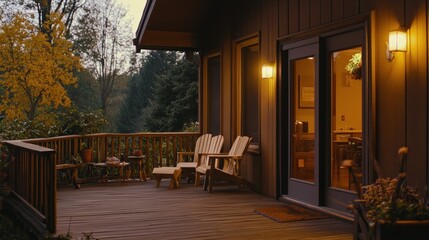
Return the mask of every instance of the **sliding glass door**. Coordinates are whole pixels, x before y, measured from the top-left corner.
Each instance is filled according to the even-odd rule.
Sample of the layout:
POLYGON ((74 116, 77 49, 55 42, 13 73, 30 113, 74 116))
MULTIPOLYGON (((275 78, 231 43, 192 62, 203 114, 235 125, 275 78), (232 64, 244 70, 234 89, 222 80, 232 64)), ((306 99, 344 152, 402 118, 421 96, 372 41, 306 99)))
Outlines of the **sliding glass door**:
POLYGON ((280 140, 282 148, 279 153, 281 169, 281 190, 283 196, 316 205, 326 206, 346 212, 346 205, 356 198, 356 186, 366 182, 368 170, 368 154, 369 90, 365 66, 365 41, 364 30, 357 28, 356 30, 303 40, 282 46, 282 79, 279 85, 281 95, 279 96, 280 108, 280 140), (345 166, 351 166, 352 172, 345 166))

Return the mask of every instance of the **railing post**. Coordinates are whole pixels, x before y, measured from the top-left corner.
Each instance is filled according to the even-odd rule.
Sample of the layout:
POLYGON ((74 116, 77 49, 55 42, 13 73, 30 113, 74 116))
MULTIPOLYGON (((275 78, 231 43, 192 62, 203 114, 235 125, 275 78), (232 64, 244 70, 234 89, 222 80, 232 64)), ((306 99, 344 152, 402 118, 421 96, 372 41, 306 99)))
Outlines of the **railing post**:
POLYGON ((7 209, 12 212, 27 225, 31 227, 38 238, 42 238, 46 232, 56 233, 56 189, 55 150, 20 141, 5 141, 10 153, 12 176, 11 181, 12 191, 6 200, 7 209))
POLYGON ((48 220, 46 224, 47 224, 47 230, 52 233, 56 233, 57 213, 57 201, 56 203, 57 195, 57 186, 56 171, 55 166, 56 168, 55 159, 53 158, 53 154, 49 154, 46 156, 47 172, 47 181, 46 185, 48 193, 47 205, 48 207, 47 216, 46 216, 48 220))

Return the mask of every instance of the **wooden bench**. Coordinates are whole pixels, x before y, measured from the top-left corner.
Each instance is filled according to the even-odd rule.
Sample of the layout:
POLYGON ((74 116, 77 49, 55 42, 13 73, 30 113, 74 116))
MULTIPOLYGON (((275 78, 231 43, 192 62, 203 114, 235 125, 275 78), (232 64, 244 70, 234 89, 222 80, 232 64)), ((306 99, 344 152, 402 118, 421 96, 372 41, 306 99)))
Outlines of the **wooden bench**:
POLYGON ((162 178, 171 178, 170 184, 169 185, 169 189, 178 188, 180 180, 182 169, 178 167, 157 167, 159 168, 154 168, 152 172, 155 178, 156 182, 156 187, 159 187, 162 178))

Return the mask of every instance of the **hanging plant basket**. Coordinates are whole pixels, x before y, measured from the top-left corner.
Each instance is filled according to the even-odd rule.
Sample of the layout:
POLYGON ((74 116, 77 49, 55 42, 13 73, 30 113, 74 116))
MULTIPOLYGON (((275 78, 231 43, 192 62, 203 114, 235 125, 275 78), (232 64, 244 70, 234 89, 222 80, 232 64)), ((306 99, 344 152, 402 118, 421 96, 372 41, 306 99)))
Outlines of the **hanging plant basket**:
POLYGON ((362 78, 362 67, 360 67, 356 69, 351 73, 352 79, 357 80, 361 80, 362 78))
POLYGON ((362 54, 360 51, 359 53, 353 54, 351 59, 349 59, 349 61, 345 68, 346 71, 351 75, 352 79, 359 80, 363 79, 362 78, 362 54))

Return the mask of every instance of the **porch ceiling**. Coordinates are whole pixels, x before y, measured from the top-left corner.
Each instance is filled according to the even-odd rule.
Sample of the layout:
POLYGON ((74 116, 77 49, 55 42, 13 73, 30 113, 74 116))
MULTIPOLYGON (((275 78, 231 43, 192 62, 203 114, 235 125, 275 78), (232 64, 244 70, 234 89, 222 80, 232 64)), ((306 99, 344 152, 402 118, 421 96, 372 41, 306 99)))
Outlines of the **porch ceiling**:
POLYGON ((142 49, 197 49, 201 47, 200 42, 202 29, 209 18, 209 9, 217 2, 212 0, 148 0, 145 7, 139 26, 136 32, 136 37, 133 41, 138 53, 142 49))

